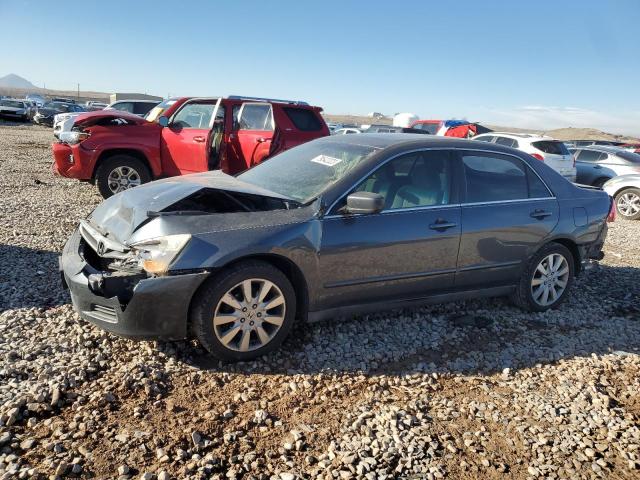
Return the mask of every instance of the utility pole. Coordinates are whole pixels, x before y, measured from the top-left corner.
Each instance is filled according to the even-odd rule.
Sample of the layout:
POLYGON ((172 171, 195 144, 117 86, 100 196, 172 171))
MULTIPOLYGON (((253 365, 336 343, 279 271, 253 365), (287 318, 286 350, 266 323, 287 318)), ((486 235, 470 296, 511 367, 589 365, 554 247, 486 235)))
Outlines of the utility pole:
POLYGON ((77 83, 77 97, 79 100, 80 96, 80 85, 81 84, 77 83))

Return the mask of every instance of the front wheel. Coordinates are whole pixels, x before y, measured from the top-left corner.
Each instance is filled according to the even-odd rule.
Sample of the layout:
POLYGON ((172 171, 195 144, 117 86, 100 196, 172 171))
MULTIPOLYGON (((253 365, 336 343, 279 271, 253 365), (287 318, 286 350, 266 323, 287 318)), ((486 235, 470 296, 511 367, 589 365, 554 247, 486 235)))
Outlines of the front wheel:
POLYGON ((561 302, 565 300, 574 278, 574 259, 572 254, 565 246, 555 243, 551 243, 540 249, 530 260, 522 275, 516 291, 512 297, 516 305, 526 310, 541 312, 559 306, 561 302))
POLYGON ((252 261, 239 264, 223 271, 205 283, 195 296, 192 303, 190 319, 192 331, 202 346, 215 357, 227 361, 241 361, 250 360, 270 352, 277 348, 284 340, 292 328, 296 313, 296 296, 291 283, 281 271, 267 263, 256 261, 252 261))
POLYGON ((115 194, 150 181, 151 175, 146 165, 140 160, 134 157, 127 155, 115 155, 101 162, 98 168, 95 176, 98 189, 103 198, 108 198, 115 194))
POLYGON ((630 220, 636 220, 640 219, 640 189, 634 188, 627 188, 618 193, 615 197, 616 207, 618 213, 623 217, 630 220))

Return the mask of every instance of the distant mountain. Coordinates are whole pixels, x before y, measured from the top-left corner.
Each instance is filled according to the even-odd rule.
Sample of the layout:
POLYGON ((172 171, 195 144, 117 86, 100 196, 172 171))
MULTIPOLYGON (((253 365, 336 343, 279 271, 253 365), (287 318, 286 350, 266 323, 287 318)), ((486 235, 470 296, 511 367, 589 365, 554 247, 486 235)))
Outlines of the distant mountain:
POLYGON ((0 77, 0 87, 5 88, 30 89, 36 89, 38 88, 26 79, 15 74, 9 74, 3 77, 0 77))

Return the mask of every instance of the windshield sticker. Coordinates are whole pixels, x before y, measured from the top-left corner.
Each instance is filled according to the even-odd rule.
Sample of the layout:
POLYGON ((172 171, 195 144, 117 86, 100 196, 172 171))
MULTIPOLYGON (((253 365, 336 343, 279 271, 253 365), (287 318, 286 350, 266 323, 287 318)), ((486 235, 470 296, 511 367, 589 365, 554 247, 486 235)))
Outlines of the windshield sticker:
POLYGON ((321 164, 327 166, 332 167, 343 161, 340 159, 324 155, 319 155, 311 159, 311 162, 313 162, 321 164))

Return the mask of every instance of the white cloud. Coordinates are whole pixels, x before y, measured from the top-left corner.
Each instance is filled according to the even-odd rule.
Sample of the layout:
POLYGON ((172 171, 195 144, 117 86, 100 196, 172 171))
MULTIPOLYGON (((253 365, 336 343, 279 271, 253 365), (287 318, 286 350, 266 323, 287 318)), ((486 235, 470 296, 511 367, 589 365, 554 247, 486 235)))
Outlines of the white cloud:
POLYGON ((582 128, 594 128, 610 133, 640 136, 640 111, 634 111, 630 110, 612 114, 576 107, 569 106, 561 107, 557 106, 527 105, 508 110, 485 108, 479 109, 478 114, 473 116, 486 123, 519 128, 529 128, 539 130, 548 130, 567 127, 582 128))

